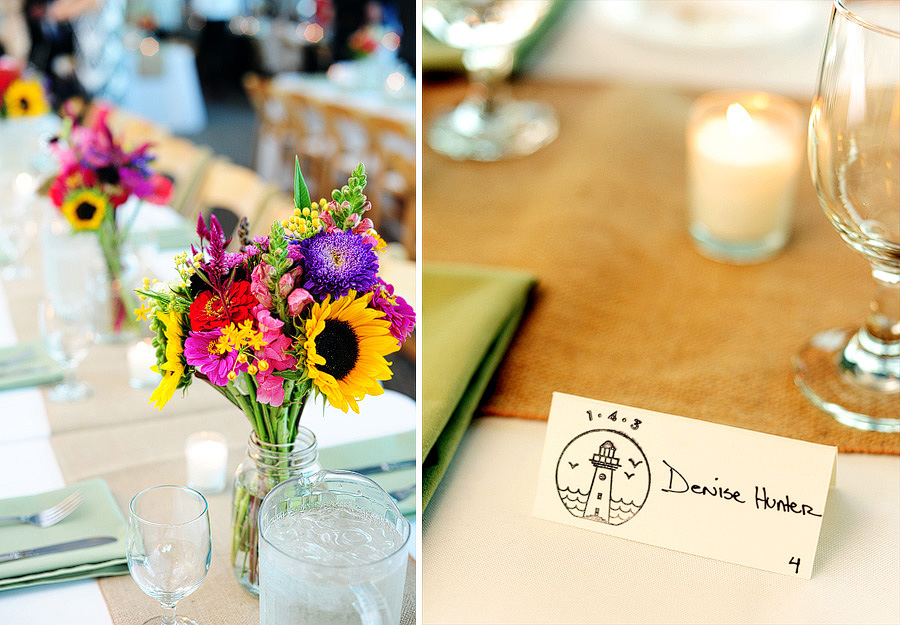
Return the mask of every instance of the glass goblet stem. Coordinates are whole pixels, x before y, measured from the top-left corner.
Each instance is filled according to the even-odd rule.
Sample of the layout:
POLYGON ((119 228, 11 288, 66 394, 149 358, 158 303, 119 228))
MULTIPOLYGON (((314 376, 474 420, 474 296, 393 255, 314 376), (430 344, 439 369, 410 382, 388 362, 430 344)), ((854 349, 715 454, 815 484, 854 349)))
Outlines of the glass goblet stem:
POLYGON ((162 611, 162 616, 161 625, 176 625, 176 603, 161 603, 162 611))
POLYGON ((872 271, 876 287, 865 326, 851 338, 843 352, 841 363, 841 367, 861 385, 878 391, 892 393, 900 392, 900 273, 876 267, 872 271))

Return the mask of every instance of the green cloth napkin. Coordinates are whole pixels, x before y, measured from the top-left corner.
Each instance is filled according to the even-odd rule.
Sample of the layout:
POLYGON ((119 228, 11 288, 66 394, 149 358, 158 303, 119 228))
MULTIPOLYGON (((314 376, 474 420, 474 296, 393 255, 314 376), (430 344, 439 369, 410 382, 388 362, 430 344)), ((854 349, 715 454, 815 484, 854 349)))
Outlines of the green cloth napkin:
POLYGON ((49 356, 40 341, 34 341, 0 349, 0 390, 5 390, 30 386, 36 386, 55 383, 61 381, 63 377, 63 368, 49 356))
POLYGON ((98 478, 70 485, 62 489, 36 495, 0 500, 0 516, 32 514, 56 504, 76 490, 80 490, 84 497, 82 504, 67 517, 54 526, 43 528, 21 523, 0 525, 0 554, 98 536, 114 536, 119 540, 104 545, 0 563, 0 591, 36 585, 94 577, 128 574, 125 546, 125 523, 121 510, 104 480, 98 478))
POLYGON ((423 487, 422 506, 424 510, 443 476, 491 379, 512 339, 525 311, 529 293, 536 282, 534 276, 520 271, 482 267, 424 264, 422 272, 422 318, 427 320, 427 330, 422 333, 422 393, 422 429, 423 487))

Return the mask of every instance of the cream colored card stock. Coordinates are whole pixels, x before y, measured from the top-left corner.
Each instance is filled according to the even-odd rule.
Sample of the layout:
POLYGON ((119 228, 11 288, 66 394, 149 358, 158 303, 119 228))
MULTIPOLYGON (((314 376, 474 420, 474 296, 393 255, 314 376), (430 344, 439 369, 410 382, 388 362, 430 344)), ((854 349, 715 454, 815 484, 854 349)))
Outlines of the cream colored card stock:
POLYGON ((828 492, 836 469, 836 448, 554 392, 533 513, 537 517, 640 542, 789 575, 810 579, 828 492))

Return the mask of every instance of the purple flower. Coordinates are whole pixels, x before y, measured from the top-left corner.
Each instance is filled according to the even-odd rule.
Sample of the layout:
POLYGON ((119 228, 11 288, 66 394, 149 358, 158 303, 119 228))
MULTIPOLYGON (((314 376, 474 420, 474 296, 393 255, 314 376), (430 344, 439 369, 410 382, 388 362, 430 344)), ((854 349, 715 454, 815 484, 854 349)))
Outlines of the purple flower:
POLYGON ((335 298, 345 296, 351 289, 361 293, 367 291, 377 283, 378 259, 372 246, 362 237, 349 232, 337 231, 319 234, 296 244, 303 256, 300 262, 304 270, 303 276, 305 280, 302 286, 318 299, 322 299, 329 294, 335 298))
POLYGON ((188 364, 197 368, 202 374, 206 375, 213 384, 224 387, 228 382, 228 373, 233 370, 236 362, 237 352, 233 351, 219 353, 217 342, 222 335, 221 330, 191 332, 185 342, 184 355, 188 364))
POLYGON ((394 294, 394 287, 379 278, 378 283, 373 289, 372 307, 385 313, 384 319, 391 323, 390 332, 401 344, 415 328, 415 311, 402 297, 394 294))

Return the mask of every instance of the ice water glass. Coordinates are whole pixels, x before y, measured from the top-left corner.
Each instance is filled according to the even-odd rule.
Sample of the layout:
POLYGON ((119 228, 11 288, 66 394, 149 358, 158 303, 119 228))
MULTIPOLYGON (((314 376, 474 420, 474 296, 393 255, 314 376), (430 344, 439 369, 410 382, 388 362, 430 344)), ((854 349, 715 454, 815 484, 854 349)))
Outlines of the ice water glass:
POLYGON ((76 379, 76 367, 86 356, 93 337, 91 314, 91 308, 87 301, 83 299, 65 303, 53 302, 44 299, 39 306, 39 327, 44 346, 49 356, 63 367, 64 376, 62 381, 47 394, 52 401, 61 402, 79 401, 91 395, 91 389, 83 382, 76 379))
POLYGON ((160 602, 163 614, 145 621, 143 625, 170 625, 179 624, 196 625, 195 621, 183 616, 176 616, 176 603, 197 589, 204 579, 209 568, 211 553, 210 527, 206 500, 200 493, 187 487, 166 485, 148 488, 135 495, 130 504, 129 520, 126 535, 126 552, 130 574, 142 591, 160 602))
POLYGON ((322 472, 308 478, 298 477, 282 482, 266 496, 259 513, 260 549, 260 616, 262 625, 340 625, 361 623, 365 625, 395 625, 399 623, 405 580, 410 526, 388 494, 366 477, 346 471, 322 472))

